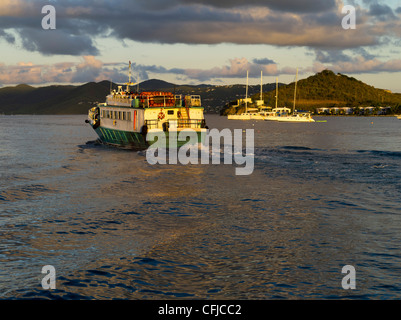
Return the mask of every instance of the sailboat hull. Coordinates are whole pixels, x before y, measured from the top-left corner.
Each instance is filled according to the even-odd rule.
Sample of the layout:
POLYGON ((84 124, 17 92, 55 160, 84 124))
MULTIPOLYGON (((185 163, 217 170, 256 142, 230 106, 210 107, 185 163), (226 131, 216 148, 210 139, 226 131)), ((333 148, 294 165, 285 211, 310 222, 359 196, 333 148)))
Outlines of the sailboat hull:
POLYGON ((265 120, 265 116, 257 113, 242 113, 244 114, 232 115, 228 115, 227 118, 229 120, 265 120))
POLYGON ((315 122, 315 120, 310 117, 304 116, 300 116, 296 114, 297 115, 291 115, 284 117, 279 118, 277 121, 282 122, 315 122))

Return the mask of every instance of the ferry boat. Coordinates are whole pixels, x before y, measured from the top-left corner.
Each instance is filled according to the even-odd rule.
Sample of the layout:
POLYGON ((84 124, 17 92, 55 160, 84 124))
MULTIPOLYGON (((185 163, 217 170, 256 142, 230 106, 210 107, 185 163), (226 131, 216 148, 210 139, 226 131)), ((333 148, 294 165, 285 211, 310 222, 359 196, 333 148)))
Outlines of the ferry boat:
POLYGON ((106 102, 98 104, 88 111, 88 119, 85 121, 90 124, 97 134, 101 142, 105 144, 136 150, 142 150, 146 149, 156 141, 148 138, 158 134, 164 132, 168 144, 171 136, 179 147, 187 143, 187 141, 178 141, 178 134, 184 130, 196 131, 198 142, 201 142, 206 133, 207 129, 204 117, 204 110, 201 104, 201 97, 198 95, 179 95, 169 92, 154 91, 134 92, 130 90, 130 86, 136 85, 136 83, 131 83, 131 61, 129 64, 129 80, 126 84, 126 88, 124 91, 122 86, 118 86, 118 90, 112 90, 106 98, 106 102))

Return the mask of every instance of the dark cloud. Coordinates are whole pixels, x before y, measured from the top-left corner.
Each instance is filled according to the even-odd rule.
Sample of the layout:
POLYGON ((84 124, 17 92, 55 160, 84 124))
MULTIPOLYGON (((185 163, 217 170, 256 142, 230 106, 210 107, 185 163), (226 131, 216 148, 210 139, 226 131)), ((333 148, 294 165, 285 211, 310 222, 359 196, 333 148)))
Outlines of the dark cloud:
POLYGON ((357 57, 361 60, 365 61, 373 61, 378 59, 379 57, 376 55, 369 53, 366 49, 362 48, 355 48, 357 49, 346 50, 347 52, 343 50, 315 50, 315 60, 320 63, 326 64, 331 63, 331 64, 346 63, 356 61, 357 57))
POLYGON ((378 19, 382 21, 385 21, 389 19, 397 19, 396 15, 394 13, 393 9, 387 5, 384 4, 374 3, 370 5, 369 10, 369 15, 378 19))
POLYGON ((260 59, 253 59, 252 61, 253 63, 262 65, 277 64, 274 61, 267 58, 264 58, 260 59))
POLYGON ((0 38, 4 38, 9 44, 13 44, 15 43, 15 39, 14 35, 10 33, 3 30, 0 30, 0 38))
POLYGON ((316 56, 316 61, 323 63, 333 63, 341 61, 343 62, 347 61, 351 61, 351 57, 345 54, 344 54, 342 50, 328 50, 324 51, 320 50, 316 50, 315 52, 316 56))
POLYGON ((266 0, 170 0, 123 0, 109 1, 89 0, 85 1, 71 0, 55 0, 51 2, 57 13, 57 30, 41 30, 41 20, 44 15, 40 13, 43 2, 16 0, 12 10, 0 7, 3 15, 0 21, 0 30, 14 29, 20 36, 15 38, 3 31, 0 36, 10 43, 20 44, 29 51, 38 51, 44 54, 93 55, 99 52, 93 37, 113 37, 122 40, 128 39, 141 42, 163 43, 208 44, 233 43, 238 44, 265 44, 279 46, 302 46, 320 50, 338 50, 378 45, 385 36, 399 36, 401 28, 400 23, 393 19, 394 11, 387 5, 371 0, 364 0, 364 4, 368 6, 369 10, 358 7, 357 29, 350 32, 342 29, 341 0, 266 0), (380 27, 373 23, 378 19, 381 23, 380 27))
POLYGON ((299 46, 345 48, 376 44, 378 39, 366 28, 359 28, 355 32, 346 34, 341 25, 342 16, 335 12, 331 12, 313 15, 312 14, 298 15, 287 13, 277 14, 268 10, 258 10, 254 8, 245 8, 238 10, 213 8, 203 6, 195 10, 188 6, 176 7, 166 11, 147 12, 143 14, 137 13, 135 19, 115 21, 114 23, 109 19, 113 37, 124 38, 144 42, 200 44, 215 44, 224 43, 247 44, 267 44, 281 46, 299 46))
POLYGON ((93 45, 93 41, 89 35, 74 35, 67 33, 60 29, 56 30, 30 29, 24 29, 19 32, 21 38, 23 47, 29 51, 38 51, 47 55, 56 54, 79 55, 95 55, 99 53, 98 49, 93 45))
POLYGON ((365 59, 368 60, 372 60, 376 58, 377 58, 377 56, 369 53, 366 49, 362 48, 357 48, 352 50, 354 54, 360 55, 361 56, 365 59))
POLYGON ((249 1, 240 0, 181 0, 180 3, 185 4, 191 3, 205 5, 213 7, 226 8, 231 8, 249 6, 263 7, 275 10, 286 12, 304 13, 309 12, 322 12, 334 9, 336 6, 336 0, 305 0, 301 1, 297 0, 272 0, 268 1, 264 0, 247 0, 249 1))

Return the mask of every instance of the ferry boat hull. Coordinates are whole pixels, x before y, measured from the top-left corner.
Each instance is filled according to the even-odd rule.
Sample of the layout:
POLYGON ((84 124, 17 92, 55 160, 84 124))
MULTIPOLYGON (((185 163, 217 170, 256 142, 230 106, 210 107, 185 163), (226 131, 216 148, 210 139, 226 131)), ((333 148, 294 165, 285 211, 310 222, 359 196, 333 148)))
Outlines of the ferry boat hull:
MULTIPOLYGON (((157 141, 157 139, 152 139, 148 137, 149 141, 146 140, 148 133, 150 136, 153 132, 149 132, 145 135, 137 132, 127 131, 105 128, 99 126, 95 131, 99 137, 100 141, 104 144, 108 145, 122 148, 127 149, 138 150, 144 150, 146 149, 157 141)), ((175 138, 179 135, 180 131, 173 132, 168 132, 164 132, 166 144, 166 147, 170 147, 170 135, 175 138)), ((207 132, 207 129, 203 129, 196 132, 197 136, 196 142, 200 143, 204 141, 204 136, 207 132)), ((189 139, 182 141, 174 139, 174 143, 174 147, 180 147, 184 145, 189 142, 189 139)))
POLYGON ((139 133, 135 132, 126 131, 104 128, 99 126, 95 131, 99 137, 100 141, 105 144, 137 150, 141 150, 145 149, 149 146, 146 141, 146 137, 139 133))

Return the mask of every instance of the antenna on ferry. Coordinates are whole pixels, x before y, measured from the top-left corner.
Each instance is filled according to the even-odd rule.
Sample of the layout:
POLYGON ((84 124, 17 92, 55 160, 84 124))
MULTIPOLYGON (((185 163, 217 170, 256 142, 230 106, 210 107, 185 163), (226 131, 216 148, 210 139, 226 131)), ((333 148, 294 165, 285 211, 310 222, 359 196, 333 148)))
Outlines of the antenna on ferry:
POLYGON ((131 61, 129 61, 129 80, 126 84, 127 86, 126 90, 127 92, 131 91, 129 90, 129 86, 131 86, 135 84, 131 82, 131 61))

